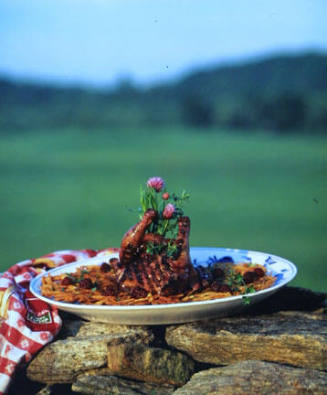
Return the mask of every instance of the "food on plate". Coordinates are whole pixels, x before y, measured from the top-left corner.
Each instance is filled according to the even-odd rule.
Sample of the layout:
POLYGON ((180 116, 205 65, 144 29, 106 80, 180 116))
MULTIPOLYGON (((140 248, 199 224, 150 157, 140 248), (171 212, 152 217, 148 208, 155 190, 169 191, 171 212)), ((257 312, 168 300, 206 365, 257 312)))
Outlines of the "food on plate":
POLYGON ((274 283, 275 278, 266 274, 266 269, 258 265, 250 265, 246 263, 236 265, 228 263, 213 265, 207 269, 200 266, 196 268, 202 272, 202 287, 198 291, 178 289, 173 293, 167 295, 141 291, 142 288, 135 288, 135 292, 131 291, 127 292, 119 286, 112 263, 116 261, 115 257, 110 263, 104 262, 100 265, 81 266, 73 273, 62 274, 54 276, 44 276, 42 280, 42 295, 60 301, 73 303, 107 305, 141 305, 175 303, 183 302, 202 301, 250 293, 270 287, 274 283))
POLYGON ((98 265, 80 266, 75 273, 64 274, 43 277, 41 288, 42 295, 60 301, 87 304, 122 305, 159 304, 207 300, 250 293, 272 286, 275 281, 274 277, 268 274, 263 266, 246 263, 233 263, 231 258, 217 259, 211 256, 208 266, 200 266, 191 260, 189 243, 190 219, 184 213, 184 206, 190 197, 184 190, 179 194, 171 193, 166 190, 164 181, 159 177, 151 177, 144 188, 141 188, 141 204, 139 221, 125 233, 122 239, 118 258, 113 258, 98 265))

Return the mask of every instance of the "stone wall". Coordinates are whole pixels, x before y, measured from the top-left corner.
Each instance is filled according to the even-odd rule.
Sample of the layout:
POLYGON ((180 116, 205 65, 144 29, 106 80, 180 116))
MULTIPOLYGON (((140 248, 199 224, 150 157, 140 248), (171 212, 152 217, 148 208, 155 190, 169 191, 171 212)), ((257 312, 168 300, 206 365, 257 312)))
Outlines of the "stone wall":
POLYGON ((327 314, 326 295, 292 287, 286 287, 262 303, 250 306, 245 315, 177 325, 147 327, 103 324, 87 322, 69 315, 63 315, 64 325, 57 339, 38 353, 28 366, 22 367, 8 394, 76 394, 166 394, 186 395, 199 394, 259 394, 263 393, 284 394, 327 394, 327 314))

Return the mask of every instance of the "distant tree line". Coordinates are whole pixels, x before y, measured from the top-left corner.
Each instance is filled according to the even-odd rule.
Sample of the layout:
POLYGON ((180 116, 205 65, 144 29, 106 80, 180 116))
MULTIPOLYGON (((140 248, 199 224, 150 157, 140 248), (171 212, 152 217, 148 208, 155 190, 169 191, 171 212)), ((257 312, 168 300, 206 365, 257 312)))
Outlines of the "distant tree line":
POLYGON ((208 127, 213 127, 217 125, 239 129, 256 128, 274 130, 282 133, 302 130, 306 129, 323 130, 327 129, 327 109, 321 102, 320 109, 315 108, 314 113, 310 108, 313 104, 303 96, 294 94, 283 94, 270 98, 261 98, 244 100, 242 108, 234 108, 229 110, 227 115, 219 111, 219 106, 216 110, 214 103, 211 103, 199 97, 187 97, 182 104, 183 121, 190 126, 203 128, 208 127))
POLYGON ((119 127, 133 127, 182 124, 203 130, 218 127, 226 127, 235 129, 253 129, 274 130, 280 133, 309 132, 327 132, 327 56, 323 54, 307 54, 300 56, 280 56, 240 65, 224 66, 192 73, 175 83, 160 85, 145 89, 135 87, 130 83, 123 83, 113 90, 97 90, 51 86, 13 81, 4 78, 0 79, 0 131, 7 131, 42 128, 49 129, 72 127, 89 129, 119 127))

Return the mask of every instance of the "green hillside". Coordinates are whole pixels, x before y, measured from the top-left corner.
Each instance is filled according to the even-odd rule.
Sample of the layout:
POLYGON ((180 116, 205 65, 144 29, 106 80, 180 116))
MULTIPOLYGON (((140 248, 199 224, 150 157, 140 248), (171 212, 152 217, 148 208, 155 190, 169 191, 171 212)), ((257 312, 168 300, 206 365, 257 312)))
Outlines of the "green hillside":
POLYGON ((316 93, 327 93, 327 55, 308 54, 301 56, 281 56, 260 60, 255 62, 232 65, 228 65, 192 73, 181 81, 176 85, 177 89, 195 93, 200 90, 205 90, 212 95, 217 96, 229 94, 236 95, 241 94, 245 95, 249 94, 253 94, 265 96, 274 96, 287 93, 297 94, 316 93))
POLYGON ((0 81, 0 127, 2 131, 47 127, 52 129, 64 126, 81 127, 85 128, 122 126, 185 125, 204 128, 220 127, 266 129, 289 133, 293 131, 310 130, 310 133, 325 132, 327 128, 327 55, 310 53, 294 56, 278 56, 236 64, 224 65, 194 71, 177 81, 145 88, 137 87, 127 81, 110 90, 99 90, 71 87, 59 87, 43 84, 21 82, 2 77, 0 81))

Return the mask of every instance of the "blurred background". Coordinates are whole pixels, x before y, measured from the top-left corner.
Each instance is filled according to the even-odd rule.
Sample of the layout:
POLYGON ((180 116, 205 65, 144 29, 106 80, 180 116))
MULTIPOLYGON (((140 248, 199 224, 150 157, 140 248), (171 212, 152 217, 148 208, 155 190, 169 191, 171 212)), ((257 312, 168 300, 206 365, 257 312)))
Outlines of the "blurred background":
POLYGON ((135 210, 139 205, 139 187, 151 176, 163 176, 170 191, 188 190, 192 199, 186 209, 192 220, 191 245, 230 247, 264 251, 285 257, 297 265, 299 272, 292 284, 327 291, 327 45, 326 2, 322 0, 228 1, 198 0, 91 0, 3 0, 0 4, 0 247, 0 271, 19 261, 63 249, 101 248, 119 245, 123 233, 138 220, 135 210))

